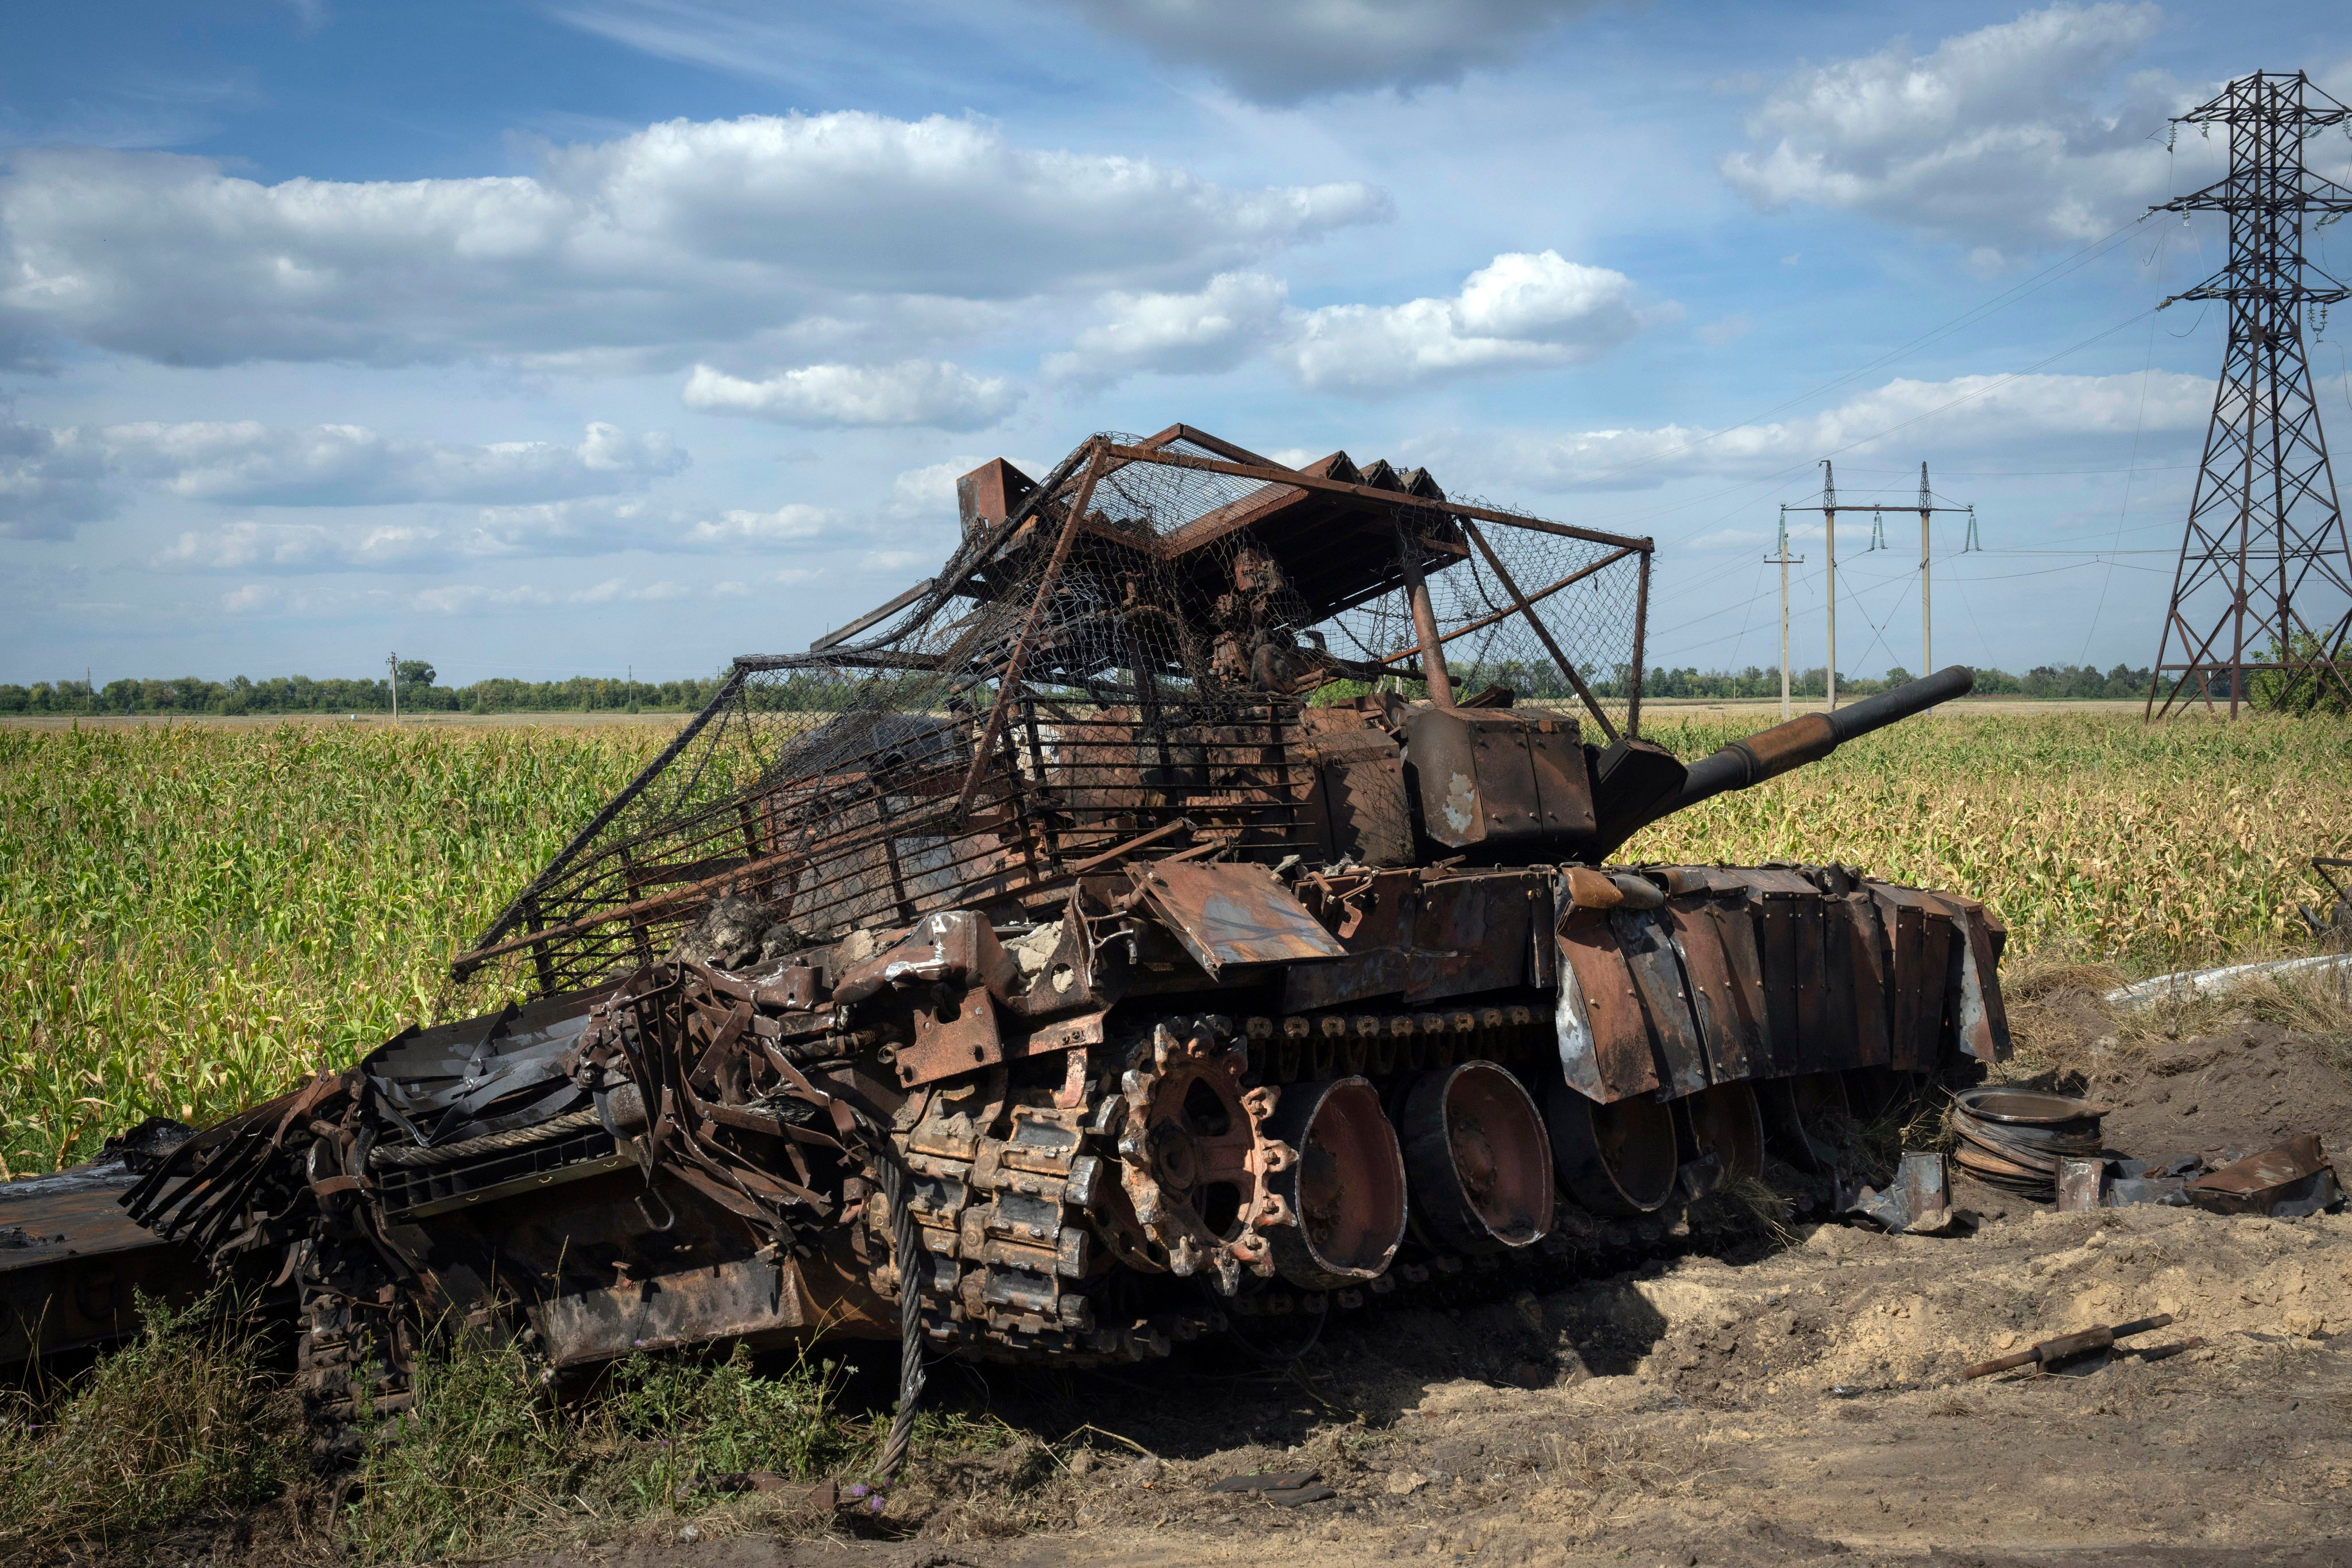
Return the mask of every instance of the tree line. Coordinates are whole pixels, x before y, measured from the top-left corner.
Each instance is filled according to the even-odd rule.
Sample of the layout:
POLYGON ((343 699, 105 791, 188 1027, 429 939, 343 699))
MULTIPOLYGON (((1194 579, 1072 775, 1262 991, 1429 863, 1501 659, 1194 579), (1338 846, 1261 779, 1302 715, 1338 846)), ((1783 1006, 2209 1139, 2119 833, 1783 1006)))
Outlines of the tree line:
MULTIPOLYGON (((389 712, 395 689, 393 680, 279 677, 256 681, 241 675, 226 683, 187 677, 168 679, 116 679, 98 689, 82 680, 0 685, 0 715, 249 715, 389 712)), ((442 686, 431 663, 414 659, 398 665, 398 705, 403 711, 488 714, 520 712, 691 712, 708 704, 726 675, 656 682, 581 677, 550 682, 491 677, 462 687, 442 686)), ((1993 668, 1975 668, 1975 694, 2037 699, 2143 699, 2148 692, 2152 671, 2119 664, 2107 671, 2079 665, 2037 665, 2021 676, 1993 668)), ((1772 700, 1780 696, 1779 670, 1752 666, 1738 672, 1664 667, 1644 671, 1643 693, 1655 699, 1772 700)), ((1499 683, 1535 701, 1573 698, 1571 690, 1551 665, 1510 662, 1458 669, 1455 683, 1467 690, 1499 683)), ((845 696, 840 681, 802 674, 762 692, 762 707, 822 709, 839 705, 845 696)), ((1913 679, 1898 666, 1878 679, 1839 674, 1840 695, 1858 699, 1913 679)), ((1791 671, 1791 695, 1817 699, 1825 695, 1825 668, 1791 671)), ((1630 671, 1622 668, 1589 682, 1598 696, 1621 700, 1627 694, 1630 671)))
MULTIPOLYGON (((393 680, 279 677, 256 681, 241 675, 226 683, 187 677, 167 679, 116 679, 96 689, 84 680, 0 685, 0 713, 36 715, 249 715, 389 712, 395 690, 393 680)), ((491 713, 555 711, 694 711, 706 705, 725 679, 724 676, 656 682, 580 677, 549 682, 492 678, 457 688, 437 684, 437 673, 428 662, 412 659, 397 666, 398 706, 403 712, 491 713)))
MULTIPOLYGON (((2034 667, 2021 676, 1995 668, 1973 668, 1973 696, 2018 696, 2032 699, 2146 699, 2150 688, 2153 669, 2119 664, 2104 672, 2092 666, 2063 664, 2034 667)), ((1780 693, 1780 669, 1751 666, 1739 672, 1702 671, 1690 668, 1646 670, 1643 681, 1643 695, 1655 698, 1777 699, 1780 693)), ((1915 679, 1909 670, 1895 666, 1877 679, 1838 673, 1840 697, 1873 695, 1915 679)), ((1821 698, 1826 695, 1826 667, 1790 671, 1791 697, 1821 698)))

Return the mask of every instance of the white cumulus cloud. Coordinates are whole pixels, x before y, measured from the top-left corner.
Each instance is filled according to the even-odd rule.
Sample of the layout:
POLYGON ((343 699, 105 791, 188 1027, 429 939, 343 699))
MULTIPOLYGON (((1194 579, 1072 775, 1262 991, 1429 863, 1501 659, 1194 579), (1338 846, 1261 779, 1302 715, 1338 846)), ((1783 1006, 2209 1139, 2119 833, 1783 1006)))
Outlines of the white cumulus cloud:
POLYGON ((434 528, 394 523, 344 526, 241 520, 215 529, 182 531, 174 542, 154 556, 150 564, 163 570, 303 572, 406 567, 443 559, 449 553, 444 533, 434 528))
POLYGON ((1633 280, 1618 271, 1571 262, 1548 251, 1501 255, 1468 278, 1460 294, 1449 299, 1421 299, 1393 306, 1339 305, 1306 311, 1279 352, 1295 379, 1306 388, 1377 395, 1481 371, 1548 367, 1584 363, 1633 337, 1654 317, 1636 307, 1633 280))
POLYGON ((1718 434, 1680 426, 1459 438, 1427 443, 1423 457, 1441 479, 1453 462, 1504 474, 1537 491, 1647 488, 1695 475, 1752 477, 1804 465, 1832 452, 1900 449, 1908 454, 1929 430, 1937 453, 1996 451, 2011 456, 2057 446, 2072 452, 2095 440, 2128 441, 2135 432, 2160 441, 2201 430, 2210 411, 2213 382, 2177 372, 2098 375, 1969 375, 1939 382, 1897 379, 1814 416, 1731 429, 1718 434))
POLYGON ((887 365, 818 364, 787 371, 758 381, 738 377, 706 364, 697 365, 682 389, 685 405, 702 412, 758 416, 793 425, 824 427, 924 426, 959 431, 982 428, 999 422, 1019 404, 1022 394, 1003 378, 982 378, 943 361, 911 360, 887 365))
POLYGON ((295 179, 265 185, 204 157, 37 147, 10 152, 0 183, 0 340, 24 359, 42 342, 69 341, 171 363, 205 366, 256 360, 424 363, 512 357, 554 364, 597 353, 638 353, 677 363, 707 348, 796 326, 938 315, 940 303, 1004 301, 1073 291, 1191 286, 1220 270, 1391 213, 1385 195, 1356 183, 1238 190, 1147 160, 1020 147, 987 122, 935 116, 915 121, 844 111, 657 124, 604 142, 548 150, 532 174, 369 182, 295 179))
POLYGON ((113 516, 130 490, 149 487, 181 498, 237 506, 372 507, 416 502, 516 502, 611 494, 638 489, 685 469, 689 458, 665 433, 633 435, 609 424, 591 424, 577 443, 523 441, 477 446, 403 439, 355 424, 274 428, 254 421, 141 422, 90 427, 47 427, 0 420, 0 533, 26 537, 68 538, 79 523, 113 516))
POLYGON ((356 424, 278 429, 247 421, 114 425, 99 432, 99 441, 118 471, 148 477, 181 497, 239 504, 360 506, 427 500, 502 502, 610 493, 637 488, 686 468, 688 456, 662 433, 633 436, 610 424, 590 424, 576 445, 530 440, 478 446, 403 440, 356 424))
POLYGON ((1286 287, 1277 279, 1249 272, 1220 275, 1203 290, 1191 293, 1113 294, 1105 300, 1108 320, 1077 334, 1071 350, 1046 357, 1045 369, 1056 378, 1097 386, 1136 373, 1197 374, 1224 371, 1264 353, 1305 390, 1379 396, 1476 373, 1547 368, 1586 363, 1680 310, 1671 304, 1643 307, 1632 279, 1618 271, 1573 262, 1547 251, 1503 254, 1468 276, 1457 295, 1388 305, 1347 304, 1300 310, 1288 304, 1286 287))
POLYGON ((1747 121, 1753 147, 1727 153, 1720 166, 1729 183, 1761 208, 1801 205, 1855 211, 1920 231, 1972 244, 1979 269, 2000 263, 2001 247, 2084 241, 2101 237, 2166 194, 2165 120, 2188 101, 2184 89, 2159 72, 2116 74, 2158 28, 2161 12, 2152 4, 2058 5, 1944 40, 1924 54, 1901 38, 1873 54, 1798 70, 1771 89, 1747 121))
POLYGON ((665 580, 639 583, 614 577, 572 594, 568 597, 569 603, 589 605, 616 603, 676 603, 701 596, 705 590, 665 580))
POLYGON ((792 542, 820 542, 842 525, 838 515, 824 508, 792 502, 767 512, 734 509, 710 515, 627 500, 596 500, 480 508, 470 522, 386 521, 355 524, 240 520, 210 529, 184 531, 148 562, 158 570, 200 572, 238 571, 301 574, 383 570, 420 572, 477 561, 590 558, 635 550, 658 553, 729 553, 792 542))
POLYGON ((769 512, 730 509, 717 518, 698 521, 687 529, 685 538, 694 544, 705 546, 750 545, 806 540, 821 534, 835 521, 834 514, 821 508, 793 502, 769 512))
POLYGON ((1071 351, 1047 356, 1043 367, 1049 375, 1083 384, 1106 384, 1141 369, 1169 374, 1207 374, 1230 370, 1281 335, 1297 314, 1287 310, 1287 285, 1260 273, 1234 272, 1218 275, 1202 290, 1188 293, 1111 293, 1101 302, 1108 320, 1077 334, 1071 351))
POLYGON ((541 607, 555 603, 552 595, 530 585, 514 585, 499 588, 471 584, 451 584, 426 588, 415 594, 413 603, 416 607, 452 616, 492 608, 541 607))

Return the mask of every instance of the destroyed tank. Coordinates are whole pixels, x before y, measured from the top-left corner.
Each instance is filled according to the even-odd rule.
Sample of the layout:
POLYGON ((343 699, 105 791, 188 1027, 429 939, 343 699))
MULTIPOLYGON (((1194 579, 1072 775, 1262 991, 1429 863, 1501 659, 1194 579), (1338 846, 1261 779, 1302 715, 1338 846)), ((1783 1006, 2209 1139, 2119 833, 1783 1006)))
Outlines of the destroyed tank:
POLYGON ((1097 435, 1038 481, 997 460, 960 481, 961 541, 940 573, 798 654, 737 658, 719 694, 530 882, 452 967, 452 985, 499 1006, 396 1037, 362 1059, 126 1168, 81 1173, 144 1230, 85 1215, 79 1258, 26 1254, 5 1280, 27 1348, 121 1331, 130 1283, 197 1260, 299 1315, 302 1390, 325 1431, 403 1406, 422 1326, 466 1322, 515 1336, 558 1378, 652 1348, 899 1339, 911 1382, 923 1353, 1043 1363, 1134 1362, 1200 1335, 1303 1324, 1440 1279, 1501 1292, 1634 1231, 1656 1238, 1695 1198, 1778 1157, 1816 1168, 1826 1122, 1933 1075, 2005 1054, 1998 922, 1965 896, 1899 888, 1842 867, 1616 865, 1618 849, 1656 818, 1824 757, 1842 742, 1967 691, 1962 668, 1760 732, 1688 766, 1638 735, 1652 543, 1449 499, 1425 472, 1332 458, 1294 468, 1181 425, 1148 438, 1097 435))

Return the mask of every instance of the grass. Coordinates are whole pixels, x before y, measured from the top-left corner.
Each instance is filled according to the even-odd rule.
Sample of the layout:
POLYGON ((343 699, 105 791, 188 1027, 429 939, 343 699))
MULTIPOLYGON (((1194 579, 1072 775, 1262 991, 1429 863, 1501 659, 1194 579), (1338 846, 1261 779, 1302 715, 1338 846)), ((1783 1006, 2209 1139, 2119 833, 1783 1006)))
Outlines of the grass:
POLYGON ((2105 991, 2121 978, 2113 966, 2030 959, 2004 970, 2004 998, 2009 1007, 2016 1054, 2003 1068, 2003 1076, 2016 1081, 2053 1082, 2095 1072, 2101 1048, 2132 1058, 2168 1042, 2216 1033, 2234 1023, 2269 1023, 2308 1039, 2323 1061, 2338 1071, 2352 1075, 2352 977, 2341 972, 2302 972, 2248 977, 2223 993, 2161 997, 2142 1007, 2114 1011, 2103 1036, 2086 1037, 2079 1013, 2068 1005, 2071 993, 2105 991))
MULTIPOLYGON (((798 1481, 870 1465, 886 1421, 845 1419, 835 1405, 841 1378, 833 1363, 804 1360, 761 1373, 740 1350, 724 1359, 638 1358, 614 1367, 595 1397, 559 1405, 546 1398, 534 1367, 514 1350, 469 1334, 421 1361, 417 1402, 363 1458, 340 1512, 322 1510, 306 1460, 299 1405, 268 1364, 262 1333, 210 1300, 177 1310, 145 1301, 142 1336, 58 1385, 36 1381, 0 1405, 0 1561, 107 1553, 128 1560, 165 1528, 224 1516, 283 1494, 310 1492, 307 1533, 347 1561, 376 1564, 478 1558, 714 1508, 713 1477, 761 1470, 798 1481)), ((936 1417, 919 1436, 932 1447, 957 1446, 964 1436, 936 1417)), ((790 1510, 789 1496, 719 1505, 723 1514, 790 1510)))
POLYGON ((207 1299, 175 1311, 158 1300, 142 1300, 142 1335, 60 1387, 37 1379, 0 1401, 0 1560, 19 1561, 70 1542, 116 1545, 189 1515, 229 1510, 278 1494, 300 1470, 299 1415, 290 1394, 263 1369, 265 1345, 249 1321, 207 1299))
POLYGON ((423 1363, 417 1406, 362 1461, 340 1530, 342 1546, 357 1562, 394 1563, 510 1552, 558 1536, 605 1531, 710 1506, 715 1475, 762 1471, 806 1481, 866 1461, 877 1447, 864 1425, 843 1421, 834 1404, 839 1382, 832 1363, 802 1361, 772 1374, 757 1374, 742 1350, 720 1361, 641 1357, 618 1365, 596 1397, 558 1405, 545 1399, 532 1366, 518 1351, 469 1335, 423 1363))
MULTIPOLYGON (((448 995, 441 965, 666 739, 667 727, 401 729, 290 723, 266 727, 189 725, 68 731, 0 728, 0 1163, 13 1174, 89 1158, 104 1134, 157 1113, 201 1122, 282 1090, 315 1068, 343 1065, 405 1024, 478 1005, 448 995)), ((2102 963, 2131 973, 2308 947, 2294 902, 2311 894, 2305 858, 2344 843, 2341 803, 2352 790, 2352 721, 2184 721, 2147 729, 2127 715, 2065 712, 1938 716, 1852 742, 1828 762, 1666 820, 1629 844, 1625 857, 1666 860, 1839 859, 1900 880, 1971 892, 2010 922, 2012 953, 2102 963)), ((1689 757, 1746 731, 1746 723, 1654 722, 1651 736, 1689 757)))

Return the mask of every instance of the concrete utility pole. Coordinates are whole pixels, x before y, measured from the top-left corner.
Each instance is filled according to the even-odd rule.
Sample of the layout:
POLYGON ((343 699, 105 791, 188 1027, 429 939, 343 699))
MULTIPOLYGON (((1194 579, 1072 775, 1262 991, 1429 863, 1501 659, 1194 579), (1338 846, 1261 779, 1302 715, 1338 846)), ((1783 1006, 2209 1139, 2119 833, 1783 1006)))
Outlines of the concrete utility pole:
POLYGON ((1930 520, 1934 509, 1927 462, 1922 460, 1918 504, 1922 532, 1921 580, 1923 643, 1922 675, 1935 670, 1932 650, 1931 570, 1930 563, 1930 520))
POLYGON ((392 705, 392 722, 396 725, 399 718, 397 693, 397 656, 396 651, 387 655, 387 662, 392 705))
MULTIPOLYGON (((1979 549, 1973 504, 1937 506, 1929 485, 1927 464, 1922 461, 1917 509, 1921 522, 1922 673, 1933 672, 1930 521, 1934 512, 1967 513, 1968 530, 1963 553, 1979 549)), ((1834 520, 1838 510, 1862 510, 1861 505, 1841 508, 1835 495, 1833 475, 1829 459, 1822 459, 1824 474, 1823 500, 1820 504, 1828 531, 1829 640, 1828 700, 1832 710, 1836 706, 1835 669, 1836 657, 1834 520)), ((1873 503, 1874 534, 1870 550, 1885 547, 1879 503, 1873 503)), ((1786 553, 1786 517, 1790 506, 1782 504, 1782 553, 1786 553)), ((1795 510, 1814 510, 1809 503, 1795 510)))
POLYGON ((1780 567, 1780 717, 1784 722, 1791 717, 1790 654, 1789 565, 1802 563, 1804 558, 1790 556, 1789 552, 1785 509, 1780 524, 1777 553, 1765 558, 1767 563, 1777 563, 1780 567))
POLYGON ((1837 706, 1836 671, 1837 656, 1835 545, 1834 541, 1834 525, 1837 510, 1833 468, 1830 459, 1821 460, 1824 470, 1823 508, 1825 530, 1827 599, 1827 664, 1825 676, 1827 708, 1833 712, 1837 706))

